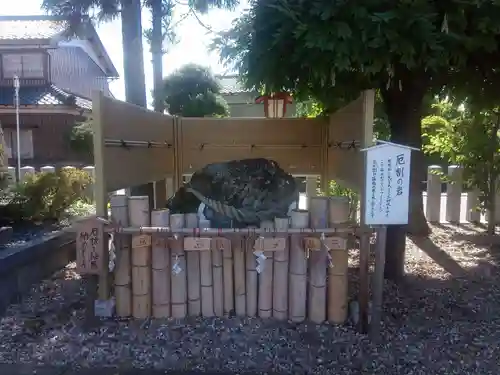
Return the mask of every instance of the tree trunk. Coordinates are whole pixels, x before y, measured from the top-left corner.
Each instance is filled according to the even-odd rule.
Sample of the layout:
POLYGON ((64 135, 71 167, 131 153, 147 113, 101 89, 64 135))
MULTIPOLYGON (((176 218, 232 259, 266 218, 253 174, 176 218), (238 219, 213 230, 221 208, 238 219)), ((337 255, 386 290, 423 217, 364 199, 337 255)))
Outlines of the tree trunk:
POLYGON ((154 111, 163 112, 164 108, 164 104, 162 92, 163 76, 162 62, 163 50, 162 13, 163 15, 162 0, 153 0, 152 5, 152 34, 151 45, 152 59, 153 73, 154 87, 153 91, 154 103, 154 111))
POLYGON ((489 192, 486 204, 487 208, 488 218, 489 216, 487 227, 487 235, 494 235, 496 228, 496 180, 497 176, 490 174, 489 189, 488 187, 489 192))
MULTIPOLYGON (((143 34, 141 15, 141 0, 121 0, 122 41, 123 45, 123 59, 124 71, 125 97, 127 102, 143 107, 147 107, 147 103, 142 38, 143 34)), ((151 183, 138 186, 131 187, 131 194, 141 196, 150 196, 150 206, 153 207, 153 186, 151 183)), ((141 124, 136 125, 141 127, 141 124)))
MULTIPOLYGON (((410 233, 414 235, 425 236, 429 235, 429 228, 424 215, 422 196, 422 183, 425 179, 425 171, 424 156, 422 152, 412 152, 410 181, 409 224, 404 226, 389 226, 387 230, 385 277, 398 282, 404 275, 404 266, 405 256, 406 234, 410 233)), ((403 85, 403 91, 396 87, 381 90, 391 131, 391 141, 397 143, 418 148, 422 147, 421 132, 421 118, 423 102, 425 91, 425 85, 413 84, 403 85)))
POLYGON ((497 119, 493 126, 491 133, 490 151, 489 158, 490 162, 489 183, 488 189, 487 202, 486 201, 488 216, 489 216, 487 228, 487 235, 494 235, 496 230, 496 209, 497 189, 497 185, 498 175, 496 166, 494 165, 495 157, 497 151, 499 147, 498 142, 499 144, 498 134, 500 127, 500 114, 497 114, 497 119))
POLYGON ((146 90, 143 53, 142 32, 141 9, 141 4, 140 0, 121 0, 122 12, 121 10, 122 32, 123 54, 125 93, 126 101, 133 104, 143 107, 147 107, 146 90))

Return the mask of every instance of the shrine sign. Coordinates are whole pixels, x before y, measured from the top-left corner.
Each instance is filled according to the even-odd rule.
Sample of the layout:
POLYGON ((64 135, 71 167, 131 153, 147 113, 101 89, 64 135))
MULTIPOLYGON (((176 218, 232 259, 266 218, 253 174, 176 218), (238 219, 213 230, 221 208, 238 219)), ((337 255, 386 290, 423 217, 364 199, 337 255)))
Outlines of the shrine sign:
POLYGON ((410 172, 411 160, 411 152, 418 149, 388 142, 380 142, 381 144, 362 150, 366 152, 365 189, 365 195, 364 199, 365 209, 364 220, 366 225, 404 225, 408 223, 409 211, 410 172))
POLYGON ((104 263, 106 259, 104 256, 108 246, 107 239, 107 234, 104 230, 107 221, 97 217, 93 217, 81 222, 77 226, 76 251, 76 258, 77 272, 83 275, 88 274, 98 275, 107 272, 107 264, 104 263))

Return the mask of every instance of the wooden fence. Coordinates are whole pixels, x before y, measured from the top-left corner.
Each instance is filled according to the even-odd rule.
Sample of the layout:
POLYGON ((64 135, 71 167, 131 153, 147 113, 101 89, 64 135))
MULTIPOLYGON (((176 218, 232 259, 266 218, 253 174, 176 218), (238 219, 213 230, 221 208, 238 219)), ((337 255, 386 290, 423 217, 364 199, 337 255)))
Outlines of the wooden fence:
POLYGON ((205 230, 211 225, 208 221, 200 220, 197 214, 170 214, 168 210, 150 210, 148 197, 116 195, 111 197, 111 218, 114 231, 114 247, 117 255, 114 271, 114 290, 117 316, 140 318, 182 318, 188 316, 222 316, 234 313, 243 316, 271 317, 298 322, 308 319, 317 323, 328 321, 339 325, 347 319, 347 274, 348 264, 347 237, 355 232, 356 228, 348 224, 349 202, 342 197, 311 197, 310 211, 294 210, 289 218, 278 218, 273 222, 263 222, 261 234, 257 229, 229 230, 205 230))

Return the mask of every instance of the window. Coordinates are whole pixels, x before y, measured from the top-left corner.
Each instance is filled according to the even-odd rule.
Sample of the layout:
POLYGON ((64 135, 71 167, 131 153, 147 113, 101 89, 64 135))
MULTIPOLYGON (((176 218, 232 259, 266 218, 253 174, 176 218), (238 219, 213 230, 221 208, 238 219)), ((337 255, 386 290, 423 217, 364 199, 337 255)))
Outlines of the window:
POLYGON ((2 55, 2 74, 4 79, 12 79, 16 75, 20 78, 44 78, 45 67, 44 66, 44 59, 45 55, 41 53, 11 53, 2 55))
MULTIPOLYGON (((20 140, 21 158, 26 159, 31 159, 34 157, 33 144, 32 130, 20 130, 20 140)), ((4 136, 6 148, 6 155, 10 158, 17 158, 17 145, 16 130, 10 129, 4 129, 4 136)))

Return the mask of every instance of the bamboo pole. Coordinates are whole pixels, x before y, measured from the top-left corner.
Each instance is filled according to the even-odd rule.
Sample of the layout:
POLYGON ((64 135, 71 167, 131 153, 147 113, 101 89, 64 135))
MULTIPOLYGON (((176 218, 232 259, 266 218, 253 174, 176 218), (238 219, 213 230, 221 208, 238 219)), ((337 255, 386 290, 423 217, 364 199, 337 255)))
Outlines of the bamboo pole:
POLYGON ((222 252, 224 248, 224 238, 219 237, 215 237, 212 241, 212 264, 213 286, 213 292, 214 312, 216 316, 224 316, 224 302, 223 279, 223 265, 222 252))
MULTIPOLYGON (((171 316, 171 292, 170 277, 171 273, 170 258, 170 251, 167 239, 159 235, 152 235, 152 303, 153 317, 158 318, 167 318, 171 316)), ((169 217, 169 210, 165 209, 161 210, 154 210, 151 214, 151 219, 152 225, 164 226, 168 226, 170 222, 169 217)))
MULTIPOLYGON (((151 316, 151 242, 150 235, 143 235, 139 234, 132 237, 132 317, 139 319, 145 319, 151 316)), ((150 225, 149 196, 133 196, 129 198, 129 221, 132 226, 145 226, 150 225)))
MULTIPOLYGON (((187 288, 186 267, 186 263, 183 246, 183 235, 174 235, 169 242, 171 253, 171 305, 172 318, 185 318, 187 315, 187 288)), ((185 220, 184 214, 172 214, 170 217, 170 224, 172 228, 183 228, 185 220)))
MULTIPOLYGON (((337 237, 335 241, 330 246, 330 255, 331 259, 328 271, 328 298, 327 296, 328 306, 327 310, 328 316, 328 321, 335 324, 340 324, 344 323, 347 317, 348 295, 348 257, 347 242, 345 239, 337 237)), ((349 215, 350 209, 347 197, 331 197, 329 201, 329 225, 333 225, 349 221, 349 215)))
MULTIPOLYGON (((292 322, 299 322, 304 321, 306 317, 307 285, 307 269, 308 261, 304 252, 303 241, 304 236, 300 234, 291 234, 290 257, 289 305, 290 303, 289 318, 292 322)), ((309 211, 296 210, 291 212, 291 228, 306 228, 309 224, 309 211)))
MULTIPOLYGON (((326 252, 322 249, 319 251, 311 251, 309 258, 309 282, 308 311, 308 316, 311 321, 318 324, 324 322, 326 318, 326 294, 327 256, 326 252)), ((321 228, 326 227, 328 220, 328 198, 324 197, 311 197, 310 202, 310 223, 312 228, 321 228)))
POLYGON ((245 262, 245 254, 246 244, 244 236, 240 235, 234 235, 231 243, 232 247, 234 262, 234 283, 235 305, 235 311, 236 315, 241 316, 246 316, 246 303, 245 262))
POLYGON ((228 239, 225 239, 225 244, 222 252, 223 258, 223 279, 224 301, 224 314, 229 315, 234 314, 234 291, 233 264, 233 260, 232 241, 228 239))
POLYGON ((250 235, 245 236, 245 247, 246 269, 246 310, 247 316, 251 317, 255 317, 257 315, 258 307, 258 275, 256 269, 256 259, 254 253, 254 243, 257 235, 252 234, 248 234, 250 235))
MULTIPOLYGON (((201 294, 201 305, 202 315, 205 317, 214 317, 213 286, 212 261, 212 256, 211 251, 200 251, 200 272, 201 294)), ((206 220, 200 220, 199 228, 201 229, 210 227, 210 221, 206 220)))
MULTIPOLYGON (((273 291, 273 252, 267 251, 263 251, 266 258, 263 263, 263 268, 259 274, 258 289, 258 303, 259 317, 266 318, 270 318, 272 315, 273 291)), ((271 231, 274 227, 274 223, 269 221, 269 222, 261 222, 261 228, 267 229, 271 231)))
MULTIPOLYGON (((349 223, 344 225, 337 225, 332 228, 319 228, 289 229, 286 231, 270 231, 274 234, 293 234, 297 233, 302 234, 317 234, 321 233, 328 234, 334 234, 337 236, 349 236, 353 234, 359 235, 372 233, 366 229, 360 229, 360 226, 349 223)), ((108 226, 103 229, 107 233, 134 234, 154 234, 158 233, 173 234, 192 234, 193 230, 186 228, 174 229, 170 227, 152 227, 148 226, 134 227, 127 227, 117 228, 108 226)), ((271 233, 268 229, 248 228, 241 229, 239 228, 223 228, 217 229, 213 228, 211 229, 205 229, 200 233, 204 236, 208 236, 215 237, 223 235, 242 234, 248 235, 267 234, 271 233)), ((72 226, 62 230, 64 232, 76 232, 76 227, 72 226)))
MULTIPOLYGON (((198 251, 186 251, 187 275, 188 297, 188 316, 197 316, 201 315, 201 303, 200 264, 200 255, 198 251)), ((186 219, 186 228, 198 228, 198 213, 190 213, 185 215, 186 219)))
MULTIPOLYGON (((116 314, 120 317, 128 317, 132 315, 132 302, 131 279, 131 236, 126 234, 114 234, 114 241, 116 256, 116 262, 114 272, 115 293, 116 305, 116 314)), ((114 225, 121 226, 129 226, 128 213, 128 197, 124 195, 116 195, 111 197, 110 201, 111 209, 111 215, 114 225)))
MULTIPOLYGON (((287 320, 288 316, 288 279, 289 257, 289 246, 288 235, 285 236, 286 243, 284 251, 277 251, 274 253, 273 266, 274 271, 273 280, 273 317, 279 320, 287 320)), ((275 218, 275 228, 285 230, 289 227, 289 218, 275 218)))

